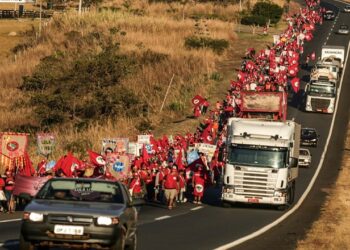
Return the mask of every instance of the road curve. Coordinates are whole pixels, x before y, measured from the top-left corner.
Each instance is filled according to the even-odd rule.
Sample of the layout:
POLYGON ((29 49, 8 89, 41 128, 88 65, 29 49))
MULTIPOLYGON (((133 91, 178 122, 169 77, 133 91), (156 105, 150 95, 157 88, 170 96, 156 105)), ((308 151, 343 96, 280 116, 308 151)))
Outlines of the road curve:
MULTIPOLYGON (((213 249, 250 234, 255 231, 276 220, 286 212, 278 211, 270 207, 242 206, 226 209, 219 207, 220 188, 211 188, 206 197, 204 205, 197 207, 191 204, 184 204, 171 211, 166 210, 162 205, 146 206, 141 209, 138 233, 138 249, 179 249, 183 250, 190 249, 213 249)), ((235 248, 240 249, 268 249, 293 249, 296 241, 305 230, 319 214, 320 207, 326 195, 324 188, 330 188, 338 174, 341 155, 343 148, 343 138, 349 116, 350 98, 346 98, 347 93, 350 93, 350 73, 347 69, 344 73, 344 82, 342 92, 340 96, 338 112, 335 120, 334 131, 324 163, 323 168, 315 185, 302 207, 292 216, 282 223, 261 236, 235 248)), ((331 115, 301 112, 298 108, 300 101, 297 97, 288 108, 289 118, 293 118, 304 126, 316 128, 321 135, 318 147, 311 149, 313 156, 313 162, 310 169, 300 169, 296 192, 296 202, 300 197, 314 174, 324 147, 332 119, 331 115)), ((338 12, 338 8, 344 6, 342 3, 328 0, 322 3, 328 8, 335 10, 339 15, 335 22, 326 22, 321 26, 317 26, 312 43, 306 44, 304 55, 309 54, 314 51, 319 55, 323 44, 348 46, 349 36, 335 35, 333 29, 341 23, 350 23, 350 14, 338 12)), ((0 249, 18 249, 18 237, 20 225, 19 221, 2 222, 0 217, 0 249)), ((302 70, 299 75, 303 79, 302 88, 309 73, 302 70)))

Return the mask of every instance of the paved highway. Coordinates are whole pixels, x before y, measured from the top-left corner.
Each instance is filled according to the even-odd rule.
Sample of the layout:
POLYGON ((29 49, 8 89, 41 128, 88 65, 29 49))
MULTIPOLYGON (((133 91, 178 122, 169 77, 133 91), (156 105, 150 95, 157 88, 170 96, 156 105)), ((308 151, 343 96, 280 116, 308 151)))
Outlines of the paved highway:
MULTIPOLYGON (((214 249, 250 234, 281 217, 286 211, 279 211, 271 207, 251 206, 244 205, 237 207, 225 209, 219 206, 220 188, 210 188, 203 206, 196 206, 192 204, 183 204, 170 211, 161 206, 145 206, 141 209, 138 233, 138 249, 179 249, 183 250, 190 249, 214 249)), ((350 90, 350 80, 349 66, 345 72, 342 92, 340 96, 338 112, 335 120, 334 131, 325 160, 324 165, 314 188, 300 209, 288 219, 261 236, 255 239, 242 244, 236 249, 263 249, 267 248, 274 249, 293 249, 295 241, 318 215, 325 193, 324 188, 329 188, 334 181, 338 173, 341 153, 343 149, 343 140, 349 115, 350 99, 346 97, 350 90)), ((289 119, 293 118, 304 127, 315 127, 321 135, 318 147, 310 149, 313 155, 313 162, 310 169, 300 169, 296 190, 296 201, 300 198, 315 172, 324 148, 332 119, 332 115, 312 113, 304 113, 298 109, 299 97, 297 96, 292 102, 288 109, 289 119)), ((304 56, 314 51, 319 55, 323 44, 348 46, 349 36, 342 36, 334 34, 334 30, 342 23, 350 23, 350 14, 339 12, 338 8, 344 6, 342 3, 328 0, 323 3, 327 8, 335 10, 338 14, 336 21, 326 21, 322 26, 318 26, 311 44, 307 44, 304 51, 304 56)), ((20 225, 19 221, 0 222, 0 246, 4 249, 18 249, 18 238, 20 225)), ((300 75, 304 81, 301 87, 305 85, 309 71, 301 70, 300 75)), ((13 218, 18 218, 21 213, 17 213, 13 218)))

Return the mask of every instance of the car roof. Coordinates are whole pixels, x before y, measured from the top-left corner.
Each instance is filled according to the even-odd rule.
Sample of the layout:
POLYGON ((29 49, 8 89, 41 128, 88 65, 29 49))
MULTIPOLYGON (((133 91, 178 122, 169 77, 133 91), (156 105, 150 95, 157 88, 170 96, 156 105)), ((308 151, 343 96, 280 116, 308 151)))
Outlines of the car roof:
POLYGON ((88 181, 101 182, 118 183, 119 183, 118 181, 114 180, 103 179, 91 178, 81 178, 83 177, 78 178, 62 177, 55 177, 50 179, 51 180, 63 180, 61 179, 66 180, 77 181, 81 180, 79 181, 88 181))
POLYGON ((315 130, 316 132, 316 129, 315 128, 305 127, 300 129, 305 130, 315 130))
POLYGON ((310 150, 306 148, 300 148, 299 151, 305 151, 310 152, 310 150))

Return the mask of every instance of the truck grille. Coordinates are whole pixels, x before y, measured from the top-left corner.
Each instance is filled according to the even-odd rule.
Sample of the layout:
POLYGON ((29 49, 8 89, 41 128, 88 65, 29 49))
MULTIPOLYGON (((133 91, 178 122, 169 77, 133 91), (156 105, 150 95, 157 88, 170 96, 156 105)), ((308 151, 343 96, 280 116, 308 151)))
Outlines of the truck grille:
POLYGON ((235 188, 235 193, 240 195, 244 195, 248 197, 272 197, 274 193, 274 187, 276 186, 277 174, 271 173, 269 169, 264 172, 247 170, 243 168, 241 171, 236 169, 234 180, 235 188))
POLYGON ((328 108, 330 104, 330 100, 328 99, 324 99, 312 98, 311 101, 311 105, 313 109, 326 109, 328 108))
POLYGON ((89 225, 94 222, 92 217, 86 217, 70 215, 48 215, 48 221, 49 223, 58 224, 64 224, 83 225, 89 225))

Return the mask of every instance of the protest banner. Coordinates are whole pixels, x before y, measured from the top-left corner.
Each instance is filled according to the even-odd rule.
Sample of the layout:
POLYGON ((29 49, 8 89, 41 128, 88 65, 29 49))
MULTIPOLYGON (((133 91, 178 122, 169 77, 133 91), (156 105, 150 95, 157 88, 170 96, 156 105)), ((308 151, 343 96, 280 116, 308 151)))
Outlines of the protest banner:
POLYGON ((115 138, 104 138, 106 139, 102 139, 102 150, 101 154, 103 154, 107 151, 105 150, 112 150, 110 151, 115 152, 117 146, 117 142, 115 138))
POLYGON ((39 153, 47 157, 49 155, 53 152, 56 143, 55 136, 51 133, 38 133, 37 136, 37 141, 38 149, 39 153))
POLYGON ((107 165, 107 169, 108 167, 110 173, 118 180, 121 180, 127 178, 130 172, 130 159, 128 155, 118 155, 114 153, 114 154, 111 155, 111 157, 107 158, 108 163, 107 165))
POLYGON ((128 151, 127 149, 128 154, 134 155, 136 157, 141 155, 141 150, 143 146, 143 144, 135 142, 129 142, 128 147, 128 151))
POLYGON ((145 144, 150 144, 150 141, 151 135, 138 135, 137 140, 138 143, 145 144))
POLYGON ((28 136, 30 134, 22 133, 17 133, 5 132, 0 134, 1 138, 0 139, 0 154, 1 154, 11 159, 24 156, 24 152, 27 150, 28 136))
POLYGON ((199 158, 199 155, 197 150, 193 148, 192 150, 191 148, 191 150, 187 152, 187 163, 190 164, 199 158))
POLYGON ((127 152, 128 148, 129 140, 128 138, 116 138, 115 141, 116 143, 115 152, 127 152))
POLYGON ((195 143, 195 148, 201 153, 203 153, 208 156, 208 157, 209 162, 212 158, 216 150, 217 145, 213 145, 205 143, 195 143))

